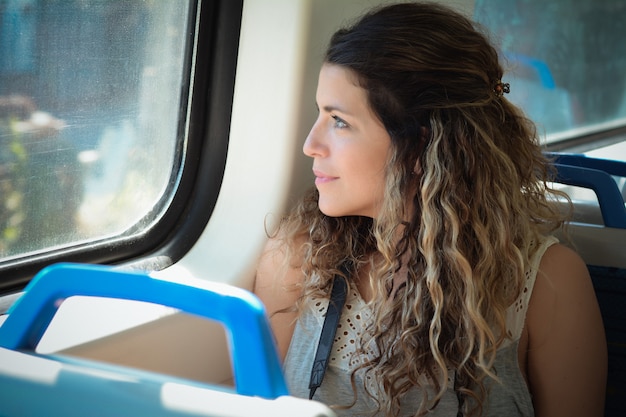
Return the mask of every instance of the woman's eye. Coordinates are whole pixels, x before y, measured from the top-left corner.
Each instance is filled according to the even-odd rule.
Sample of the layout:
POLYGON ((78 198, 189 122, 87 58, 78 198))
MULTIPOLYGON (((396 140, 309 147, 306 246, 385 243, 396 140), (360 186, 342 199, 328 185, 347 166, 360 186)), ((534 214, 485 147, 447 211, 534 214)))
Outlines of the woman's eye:
POLYGON ((337 128, 341 129, 349 127, 348 126, 348 125, 344 120, 337 116, 333 115, 334 116, 330 116, 335 120, 334 127, 337 128))

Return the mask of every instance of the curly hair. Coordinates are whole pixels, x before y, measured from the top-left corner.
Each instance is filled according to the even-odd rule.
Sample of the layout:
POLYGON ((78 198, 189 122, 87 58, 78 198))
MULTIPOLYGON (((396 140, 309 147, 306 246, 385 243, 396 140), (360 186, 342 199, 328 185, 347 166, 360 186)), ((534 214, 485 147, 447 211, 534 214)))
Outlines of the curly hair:
POLYGON ((555 201, 565 195, 549 187, 553 174, 548 160, 543 155, 533 122, 495 90, 504 73, 495 48, 471 20, 448 8, 430 3, 401 3, 372 10, 350 27, 336 32, 331 40, 324 61, 353 71, 359 86, 366 90, 369 104, 391 137, 392 154, 386 168, 386 187, 380 215, 375 219, 360 217, 328 217, 319 211, 316 191, 312 189, 283 220, 278 230, 305 275, 299 306, 314 294, 328 294, 334 276, 347 261, 354 275, 366 262, 373 266, 368 274, 373 293, 370 303, 375 318, 368 332, 382 354, 363 365, 375 374, 388 400, 378 402, 386 416, 398 415, 400 396, 426 379, 435 389, 435 398, 424 398, 416 415, 424 415, 437 404, 446 390, 450 371, 455 373, 458 394, 465 399, 465 414, 479 413, 486 395, 485 378, 498 379, 492 368, 496 352, 507 337, 505 312, 520 294, 534 243, 562 225, 565 217, 555 201), (394 273, 407 269, 406 281, 389 301, 394 273))

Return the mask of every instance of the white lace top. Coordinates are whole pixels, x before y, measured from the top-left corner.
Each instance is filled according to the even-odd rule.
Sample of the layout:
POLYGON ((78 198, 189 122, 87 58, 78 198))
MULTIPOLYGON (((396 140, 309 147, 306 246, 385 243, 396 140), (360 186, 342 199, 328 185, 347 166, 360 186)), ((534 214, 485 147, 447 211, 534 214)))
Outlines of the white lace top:
MULTIPOLYGON (((507 330, 511 336, 498 351, 494 367, 503 384, 491 382, 483 416, 534 416, 533 407, 529 392, 518 365, 517 347, 523 329, 528 306, 540 261, 548 247, 557 242, 556 238, 548 237, 539 244, 526 275, 526 284, 519 298, 507 311, 507 330)), ((350 378, 352 371, 359 363, 356 347, 367 324, 372 319, 372 313, 356 289, 350 288, 337 330, 327 370, 321 387, 317 389, 314 399, 332 406, 347 406, 353 402, 354 396, 350 378)), ((312 299, 297 322, 284 365, 285 376, 291 394, 299 397, 308 398, 309 392, 308 386, 311 369, 329 299, 312 299)), ((377 404, 363 389, 363 376, 370 392, 379 393, 378 400, 385 401, 375 382, 368 374, 356 372, 357 402, 348 409, 336 408, 337 415, 353 416, 376 415, 377 404)), ((453 380, 449 379, 447 392, 431 415, 457 417, 458 401, 453 388, 453 380)), ((401 398, 402 416, 415 414, 423 394, 416 387, 401 398)))

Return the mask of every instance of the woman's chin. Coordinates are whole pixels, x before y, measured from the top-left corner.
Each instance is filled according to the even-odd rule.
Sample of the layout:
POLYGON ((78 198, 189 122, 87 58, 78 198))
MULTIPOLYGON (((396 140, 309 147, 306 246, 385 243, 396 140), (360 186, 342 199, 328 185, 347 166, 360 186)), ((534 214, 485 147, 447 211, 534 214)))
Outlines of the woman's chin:
POLYGON ((346 215, 342 213, 335 210, 324 207, 320 205, 319 208, 321 212, 325 215, 329 217, 341 217, 346 215))
POLYGON ((350 210, 344 208, 338 207, 335 205, 323 204, 320 202, 318 202, 318 206, 321 212, 325 215, 329 217, 337 217, 358 216, 374 218, 373 217, 370 213, 361 212, 350 210))
POLYGON ((331 217, 341 217, 350 215, 343 210, 335 204, 330 204, 322 200, 318 200, 318 206, 321 212, 325 215, 331 217))

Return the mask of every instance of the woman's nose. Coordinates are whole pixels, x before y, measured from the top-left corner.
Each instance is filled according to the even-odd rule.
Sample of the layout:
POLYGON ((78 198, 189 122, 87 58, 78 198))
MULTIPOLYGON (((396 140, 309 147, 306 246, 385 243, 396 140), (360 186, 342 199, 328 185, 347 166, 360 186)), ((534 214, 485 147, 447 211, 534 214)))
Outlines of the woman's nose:
POLYGON ((316 157, 323 156, 325 147, 322 142, 320 128, 317 120, 312 127, 304 143, 303 148, 303 153, 307 156, 312 157, 316 157))

